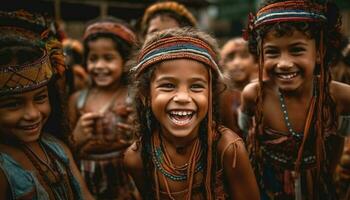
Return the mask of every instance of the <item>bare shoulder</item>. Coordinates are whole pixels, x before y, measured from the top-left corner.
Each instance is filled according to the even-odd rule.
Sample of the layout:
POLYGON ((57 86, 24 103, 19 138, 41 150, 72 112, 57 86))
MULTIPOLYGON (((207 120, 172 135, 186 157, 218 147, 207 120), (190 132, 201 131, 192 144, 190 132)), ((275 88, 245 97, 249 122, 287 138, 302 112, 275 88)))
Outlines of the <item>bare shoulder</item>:
POLYGON ((241 101, 240 110, 247 114, 251 115, 254 113, 256 100, 258 96, 259 83, 257 82, 252 82, 245 87, 241 93, 241 101))
POLYGON ((256 99, 258 95, 259 83, 260 82, 253 82, 251 83, 250 83, 244 87, 243 91, 241 92, 242 100, 244 100, 250 102, 255 102, 256 99))
POLYGON ((223 156, 229 155, 233 155, 240 152, 242 150, 243 153, 246 153, 245 148, 245 146, 242 138, 237 134, 231 130, 225 127, 220 127, 219 129, 221 135, 217 145, 218 155, 223 156))
POLYGON ((334 81, 332 81, 330 86, 331 94, 337 106, 337 109, 339 113, 345 115, 349 115, 350 113, 350 107, 348 106, 350 103, 350 85, 334 81))
POLYGON ((128 170, 131 174, 133 171, 135 172, 143 169, 142 165, 143 166, 141 155, 141 149, 140 145, 137 144, 137 142, 135 142, 130 146, 128 147, 124 154, 124 165, 128 170))

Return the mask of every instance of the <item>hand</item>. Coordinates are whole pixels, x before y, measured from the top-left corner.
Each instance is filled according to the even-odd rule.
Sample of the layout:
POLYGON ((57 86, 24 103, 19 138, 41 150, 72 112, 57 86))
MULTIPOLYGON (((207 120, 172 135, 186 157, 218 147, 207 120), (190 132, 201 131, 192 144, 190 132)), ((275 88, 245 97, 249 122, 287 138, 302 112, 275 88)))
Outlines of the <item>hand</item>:
POLYGON ((102 117, 102 114, 89 112, 90 113, 86 113, 82 114, 77 123, 72 133, 72 139, 76 144, 73 145, 78 146, 79 146, 83 144, 89 140, 93 135, 95 120, 98 118, 102 117))

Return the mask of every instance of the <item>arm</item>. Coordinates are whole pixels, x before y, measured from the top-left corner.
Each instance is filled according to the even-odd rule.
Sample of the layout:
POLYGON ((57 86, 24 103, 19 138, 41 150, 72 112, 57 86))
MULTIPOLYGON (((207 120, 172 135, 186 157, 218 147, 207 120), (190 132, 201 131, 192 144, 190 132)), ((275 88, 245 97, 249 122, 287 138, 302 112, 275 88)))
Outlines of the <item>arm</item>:
POLYGON ((87 186, 77 167, 72 155, 71 151, 70 150, 66 145, 61 142, 59 142, 61 147, 63 147, 64 150, 70 162, 69 161, 70 166, 69 166, 73 175, 76 179, 78 182, 80 186, 82 195, 85 200, 92 200, 94 199, 87 187, 87 186))
POLYGON ((254 115, 255 111, 258 87, 258 83, 254 82, 252 83, 247 85, 244 89, 241 94, 241 102, 240 106, 237 111, 238 115, 237 119, 239 128, 241 129, 244 134, 245 138, 247 136, 250 126, 251 128, 252 122, 252 116, 254 115))
POLYGON ((124 166, 133 179, 135 183, 138 190, 139 192, 140 190, 141 195, 144 194, 144 179, 143 166, 140 147, 137 147, 135 142, 126 150, 124 154, 124 158, 123 162, 124 166))
POLYGON ((238 141, 234 143, 227 148, 224 153, 223 159, 223 163, 224 173, 228 183, 228 189, 229 189, 228 193, 231 199, 240 200, 250 199, 251 200, 256 200, 260 199, 259 195, 259 191, 255 176, 251 167, 247 152, 245 148, 244 144, 242 140, 238 140, 238 141))

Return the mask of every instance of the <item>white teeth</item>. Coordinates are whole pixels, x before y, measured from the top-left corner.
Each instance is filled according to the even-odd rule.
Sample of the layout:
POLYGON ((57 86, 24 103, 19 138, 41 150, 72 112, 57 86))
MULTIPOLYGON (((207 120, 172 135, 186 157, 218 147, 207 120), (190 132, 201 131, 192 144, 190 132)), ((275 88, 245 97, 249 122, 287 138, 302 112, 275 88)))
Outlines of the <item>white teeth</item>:
POLYGON ((278 74, 278 78, 279 77, 283 79, 291 79, 297 76, 297 72, 293 73, 287 74, 278 74))
POLYGON ((170 114, 172 115, 176 115, 183 116, 192 115, 193 112, 191 111, 171 111, 170 114))

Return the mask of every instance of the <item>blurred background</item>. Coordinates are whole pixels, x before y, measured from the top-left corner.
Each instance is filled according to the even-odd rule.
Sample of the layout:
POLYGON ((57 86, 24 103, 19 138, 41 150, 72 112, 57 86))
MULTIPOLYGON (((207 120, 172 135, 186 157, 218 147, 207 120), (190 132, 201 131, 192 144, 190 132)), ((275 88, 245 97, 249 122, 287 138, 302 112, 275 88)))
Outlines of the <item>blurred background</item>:
MULTIPOLYGON (((1 5, 10 9, 18 6, 30 8, 34 10, 44 10, 54 17, 69 37, 77 39, 81 38, 86 22, 92 19, 109 15, 123 19, 131 23, 137 29, 141 18, 145 9, 156 0, 23 0, 19 1, 13 0, 1 5)), ((220 40, 218 41, 224 41, 229 38, 241 35, 242 30, 245 26, 247 18, 247 13, 255 11, 261 0, 177 0, 181 3, 187 6, 197 18, 199 22, 199 28, 212 34, 220 40)), ((346 36, 350 37, 350 0, 335 0, 341 10, 343 21, 343 32, 346 36)))

